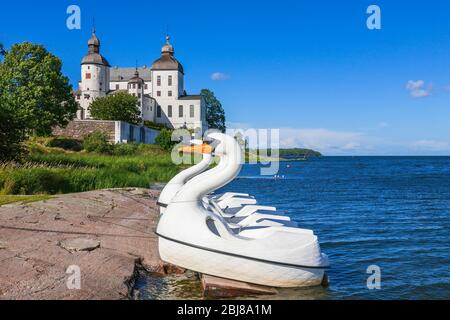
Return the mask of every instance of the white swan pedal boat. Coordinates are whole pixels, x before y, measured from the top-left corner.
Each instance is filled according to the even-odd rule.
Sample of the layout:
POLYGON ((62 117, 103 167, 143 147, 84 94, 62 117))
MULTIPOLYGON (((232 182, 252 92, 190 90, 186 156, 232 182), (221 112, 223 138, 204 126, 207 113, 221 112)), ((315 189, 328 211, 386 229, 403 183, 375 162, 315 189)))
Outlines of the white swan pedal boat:
POLYGON ((321 253, 319 242, 313 231, 285 226, 231 228, 226 219, 204 205, 204 197, 234 179, 239 173, 241 168, 242 152, 239 145, 232 137, 217 132, 208 136, 215 144, 214 153, 221 158, 221 163, 216 167, 193 177, 182 186, 168 205, 158 224, 157 233, 159 237, 159 250, 162 260, 184 268, 209 275, 261 285, 277 287, 299 287, 320 285, 329 265, 327 256, 321 253))

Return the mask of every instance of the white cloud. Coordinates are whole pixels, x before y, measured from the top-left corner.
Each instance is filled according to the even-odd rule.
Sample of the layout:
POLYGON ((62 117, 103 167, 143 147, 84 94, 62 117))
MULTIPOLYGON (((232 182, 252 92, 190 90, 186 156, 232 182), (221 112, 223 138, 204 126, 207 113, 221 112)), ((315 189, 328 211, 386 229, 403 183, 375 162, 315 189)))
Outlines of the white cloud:
POLYGON ((280 130, 280 145, 285 148, 302 147, 316 150, 326 154, 344 154, 351 153, 364 149, 369 148, 368 142, 363 134, 358 132, 335 131, 326 129, 300 129, 286 128, 280 130))
POLYGON ((427 140, 423 139, 425 140, 419 140, 413 143, 412 145, 413 149, 417 150, 426 151, 448 151, 449 149, 449 143, 445 141, 427 140))
POLYGON ((211 75, 211 80, 216 81, 221 81, 230 79, 230 76, 226 74, 220 72, 216 72, 211 75))
POLYGON ((426 97, 431 95, 431 85, 427 88, 425 88, 425 83, 423 80, 419 80, 415 81, 411 80, 407 82, 406 88, 409 92, 412 98, 419 98, 426 97))

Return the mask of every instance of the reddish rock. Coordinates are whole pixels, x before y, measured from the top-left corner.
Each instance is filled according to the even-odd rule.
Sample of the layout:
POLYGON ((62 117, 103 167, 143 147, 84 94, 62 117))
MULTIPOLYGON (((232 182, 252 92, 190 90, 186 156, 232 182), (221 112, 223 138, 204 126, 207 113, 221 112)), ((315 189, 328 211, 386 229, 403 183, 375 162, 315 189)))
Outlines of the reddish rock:
POLYGON ((157 244, 158 239, 154 233, 159 217, 159 209, 156 204, 158 192, 142 189, 130 189, 128 190, 107 190, 57 196, 47 201, 24 204, 11 204, 0 207, 0 284, 1 291, 0 299, 128 299, 135 280, 139 263, 149 268, 158 268, 164 265, 159 256, 157 244), (57 245, 67 239, 90 239, 101 243, 101 247, 93 251, 70 252, 57 245), (69 290, 67 285, 70 275, 65 273, 70 266, 79 266, 81 273, 81 290, 69 290))
POLYGON ((205 296, 211 298, 234 298, 232 297, 259 295, 257 296, 266 295, 275 295, 279 292, 275 288, 245 283, 206 275, 202 275, 202 286, 205 296))
POLYGON ((88 252, 93 251, 96 249, 100 248, 100 242, 95 240, 79 238, 75 239, 68 239, 61 242, 59 244, 61 247, 71 252, 90 251, 88 252))
POLYGON ((164 264, 164 271, 165 275, 173 275, 171 274, 180 275, 186 273, 187 270, 183 268, 171 264, 165 263, 164 264))

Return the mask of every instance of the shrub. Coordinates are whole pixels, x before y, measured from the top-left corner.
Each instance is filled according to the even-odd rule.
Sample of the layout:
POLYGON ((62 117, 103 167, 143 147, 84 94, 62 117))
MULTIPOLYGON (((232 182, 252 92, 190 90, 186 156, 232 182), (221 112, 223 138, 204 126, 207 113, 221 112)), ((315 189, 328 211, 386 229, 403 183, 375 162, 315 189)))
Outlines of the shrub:
POLYGON ((84 149, 88 152, 94 153, 109 154, 112 152, 113 146, 109 143, 108 138, 108 137, 105 133, 98 131, 95 132, 85 137, 83 144, 84 149))
POLYGON ((138 149, 138 145, 136 144, 119 144, 114 146, 113 154, 119 156, 135 155, 137 153, 138 149))
POLYGON ((125 121, 133 124, 137 124, 141 123, 141 113, 139 107, 139 102, 137 97, 131 95, 126 92, 118 92, 116 93, 105 97, 101 97, 94 100, 90 107, 90 111, 91 115, 94 119, 103 120, 125 121))
POLYGON ((173 131, 168 129, 162 129, 159 135, 156 138, 154 142, 165 150, 170 151, 176 143, 177 142, 172 141, 172 135, 173 131))
POLYGON ((46 146, 52 148, 60 148, 66 150, 79 152, 79 151, 83 150, 83 146, 81 142, 81 141, 75 139, 67 138, 55 138, 47 142, 46 146))
POLYGON ((168 128, 165 124, 161 124, 146 120, 144 122, 144 126, 145 126, 152 129, 159 130, 164 129, 168 129, 168 128))

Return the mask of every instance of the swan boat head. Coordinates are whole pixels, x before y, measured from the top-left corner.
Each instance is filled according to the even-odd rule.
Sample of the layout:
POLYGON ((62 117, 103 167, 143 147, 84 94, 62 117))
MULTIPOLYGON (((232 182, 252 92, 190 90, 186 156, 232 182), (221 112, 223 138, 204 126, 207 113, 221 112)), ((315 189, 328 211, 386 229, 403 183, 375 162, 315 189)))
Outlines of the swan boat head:
POLYGON ((212 148, 209 144, 205 144, 200 140, 192 140, 191 142, 192 146, 187 146, 183 147, 178 150, 180 152, 190 152, 201 153, 203 156, 202 161, 195 165, 181 172, 174 177, 165 187, 162 191, 160 196, 158 200, 158 204, 160 208, 160 213, 163 214, 169 204, 181 188, 192 178, 208 169, 211 164, 213 159, 212 154, 212 148))

